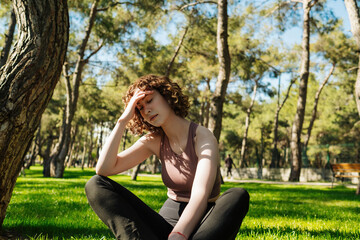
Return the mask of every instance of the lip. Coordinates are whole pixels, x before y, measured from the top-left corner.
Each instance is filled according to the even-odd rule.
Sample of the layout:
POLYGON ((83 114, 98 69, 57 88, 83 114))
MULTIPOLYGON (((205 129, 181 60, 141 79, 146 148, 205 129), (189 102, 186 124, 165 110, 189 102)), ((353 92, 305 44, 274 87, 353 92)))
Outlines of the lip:
POLYGON ((154 115, 150 117, 150 121, 152 121, 159 115, 157 114, 154 115))

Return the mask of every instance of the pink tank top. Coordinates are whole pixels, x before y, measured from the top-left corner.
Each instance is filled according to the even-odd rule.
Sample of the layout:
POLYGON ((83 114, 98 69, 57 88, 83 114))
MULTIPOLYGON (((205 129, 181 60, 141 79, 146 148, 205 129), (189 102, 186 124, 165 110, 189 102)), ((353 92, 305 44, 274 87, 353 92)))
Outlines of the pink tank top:
MULTIPOLYGON (((164 183, 168 189, 168 197, 176 201, 189 201, 192 187, 196 171, 198 160, 195 150, 195 146, 194 139, 198 125, 192 122, 191 121, 189 129, 187 144, 185 149, 183 153, 179 154, 175 153, 171 148, 169 141, 166 135, 164 133, 161 140, 160 154, 160 158, 162 165, 162 179, 164 183)), ((220 192, 220 169, 218 168, 216 180, 214 184, 212 192, 210 195, 209 200, 215 200, 219 196, 220 192)))

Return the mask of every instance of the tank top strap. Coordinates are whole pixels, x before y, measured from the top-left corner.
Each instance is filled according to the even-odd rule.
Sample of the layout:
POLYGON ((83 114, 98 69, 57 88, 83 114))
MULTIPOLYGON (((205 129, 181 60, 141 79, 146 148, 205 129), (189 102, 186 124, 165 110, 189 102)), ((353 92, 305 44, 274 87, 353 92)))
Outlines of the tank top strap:
POLYGON ((198 126, 196 123, 192 122, 190 123, 190 127, 189 136, 187 137, 191 137, 192 141, 193 139, 196 135, 196 131, 198 126))
POLYGON ((187 146, 186 153, 187 151, 189 155, 190 153, 191 158, 197 160, 197 158, 195 150, 195 144, 194 139, 196 135, 196 131, 198 126, 196 123, 192 122, 191 122, 189 127, 189 131, 187 143, 187 146))

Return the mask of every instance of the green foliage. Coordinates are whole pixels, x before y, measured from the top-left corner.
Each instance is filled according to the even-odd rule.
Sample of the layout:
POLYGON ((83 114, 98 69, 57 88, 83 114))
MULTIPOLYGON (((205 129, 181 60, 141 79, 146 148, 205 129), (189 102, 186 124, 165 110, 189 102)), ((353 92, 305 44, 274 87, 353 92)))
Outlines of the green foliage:
MULTIPOLYGON (((206 112, 215 87, 219 69, 216 43, 217 25, 217 10, 215 4, 199 4, 179 9, 190 2, 181 0, 167 1, 129 1, 123 2, 104 0, 99 2, 94 28, 91 34, 85 55, 87 57, 103 43, 101 50, 91 58, 84 68, 79 101, 72 129, 78 128, 76 140, 79 146, 74 149, 74 156, 79 156, 88 144, 85 139, 93 131, 95 141, 94 150, 101 145, 123 111, 122 99, 129 85, 140 76, 150 73, 164 75, 186 27, 189 27, 170 74, 170 78, 181 86, 184 92, 189 96, 190 108, 188 119, 201 124, 206 124, 206 112), (99 129, 104 130, 103 140, 100 144, 99 129)), ((279 116, 278 146, 282 159, 289 150, 292 123, 295 115, 298 93, 298 73, 300 68, 301 46, 296 44, 289 44, 282 33, 294 26, 301 26, 301 3, 272 0, 260 4, 250 1, 229 1, 228 43, 231 56, 231 76, 225 101, 220 146, 221 154, 232 153, 237 160, 244 132, 246 111, 250 103, 255 79, 259 79, 258 94, 253 109, 248 137, 247 159, 251 166, 256 166, 262 145, 264 153, 265 168, 270 163, 272 147, 274 118, 278 103, 284 99, 290 79, 297 79, 279 116)), ((311 62, 305 121, 302 134, 305 135, 309 124, 316 91, 329 71, 331 64, 336 63, 336 68, 320 97, 316 119, 309 144, 309 156, 310 166, 318 166, 317 162, 319 158, 324 162, 327 155, 319 145, 338 145, 359 142, 358 125, 359 119, 354 100, 354 87, 357 71, 358 56, 353 39, 343 28, 343 20, 335 18, 329 6, 330 1, 319 1, 312 10, 311 32, 311 62)), ((71 36, 67 56, 71 74, 74 70, 78 50, 88 24, 91 0, 69 1, 71 27, 70 32, 71 36)), ((42 143, 51 135, 56 136, 61 126, 67 92, 62 79, 56 89, 54 95, 43 116, 41 128, 42 143)), ((331 162, 349 150, 336 151, 330 153, 331 162)), ((348 161, 359 161, 359 155, 347 153, 348 161)), ((8 11, 1 10, 0 17, 7 18, 8 11)), ((132 137, 126 141, 134 142, 137 138, 132 137)), ((9 7, 9 0, 1 5, 9 7)), ((43 143, 42 150, 46 147, 43 143)))
MULTIPOLYGON (((359 197, 354 194, 354 189, 348 189, 344 187, 336 187, 332 189, 328 187, 318 186, 285 185, 250 183, 226 183, 221 188, 221 193, 232 187, 243 187, 250 193, 250 206, 249 211, 243 222, 236 239, 331 239, 358 239, 360 235, 358 224, 360 217, 358 205, 359 197)), ((68 169, 65 173, 64 179, 43 178, 41 167, 35 166, 26 171, 26 176, 19 177, 7 213, 3 228, 20 234, 30 239, 114 239, 112 234, 96 215, 88 204, 84 191, 85 182, 95 173, 93 169, 68 169)), ((166 198, 166 189, 158 176, 148 177, 139 176, 136 182, 130 180, 130 176, 118 175, 111 178, 122 184, 139 197, 147 204, 158 212, 166 198)))

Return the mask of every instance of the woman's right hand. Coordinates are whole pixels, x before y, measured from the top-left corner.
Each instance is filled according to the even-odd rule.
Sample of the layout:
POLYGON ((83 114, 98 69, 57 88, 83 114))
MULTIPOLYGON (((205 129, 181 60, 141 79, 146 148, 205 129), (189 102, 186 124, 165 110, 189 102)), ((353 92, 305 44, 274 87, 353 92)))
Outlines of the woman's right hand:
POLYGON ((153 93, 153 90, 148 90, 144 91, 139 89, 134 90, 134 94, 128 103, 124 111, 119 120, 120 121, 125 121, 126 123, 132 119, 134 117, 135 113, 135 109, 137 105, 140 100, 146 97, 146 95, 153 93))

